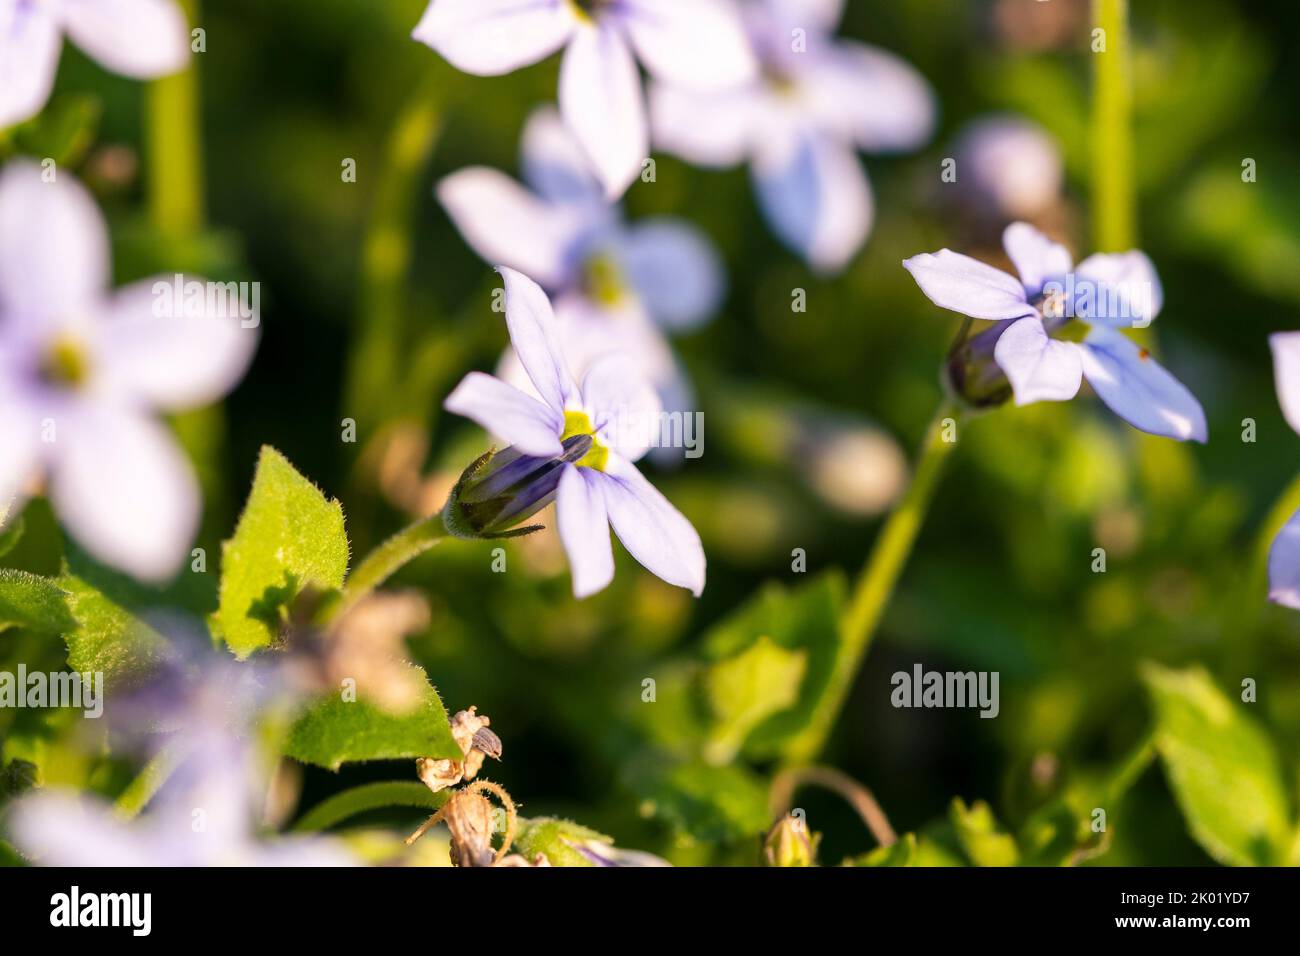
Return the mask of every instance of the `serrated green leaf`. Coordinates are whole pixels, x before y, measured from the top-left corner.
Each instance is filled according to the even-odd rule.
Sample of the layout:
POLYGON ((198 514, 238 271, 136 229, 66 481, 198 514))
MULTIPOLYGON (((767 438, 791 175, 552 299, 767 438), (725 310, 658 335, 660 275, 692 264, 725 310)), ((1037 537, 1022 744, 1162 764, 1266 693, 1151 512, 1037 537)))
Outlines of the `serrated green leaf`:
MULTIPOLYGON (((452 737, 447 713, 436 691, 426 684, 427 692, 424 700, 409 713, 392 714, 365 700, 346 701, 341 694, 333 694, 314 703, 294 723, 287 746, 286 754, 300 761, 333 770, 348 762, 425 757, 460 759, 463 753, 452 737)), ((423 677, 424 671, 411 665, 423 677)))
MULTIPOLYGON (((829 686, 839 644, 839 624, 844 598, 844 579, 833 571, 794 589, 770 583, 757 596, 712 629, 705 638, 705 654, 713 660, 732 659, 762 640, 801 656, 804 662, 795 697, 764 715, 745 733, 743 749, 746 756, 759 760, 785 755, 809 725, 809 720, 829 686)), ((790 665, 786 677, 791 676, 794 668, 790 665)))
POLYGON ((790 707, 797 701, 800 687, 807 668, 807 651, 783 649, 765 634, 742 652, 712 665, 704 675, 705 688, 714 720, 705 749, 705 757, 711 764, 729 763, 740 749, 751 730, 768 717, 790 707))
POLYGON ((663 819, 678 831, 703 841, 733 841, 754 839, 766 831, 770 824, 766 782, 755 773, 739 765, 717 767, 698 761, 673 761, 654 755, 628 765, 624 781, 641 800, 641 810, 644 815, 663 819))
POLYGON ((1232 865, 1278 865, 1284 862, 1290 841, 1290 812, 1278 755, 1271 741, 1245 709, 1247 705, 1234 702, 1216 687, 1207 673, 1199 667, 1178 671, 1149 664, 1142 673, 1156 712, 1156 744, 1171 787, 1193 837, 1216 861, 1232 865))
POLYGON ((0 569, 0 632, 9 627, 21 627, 43 634, 63 635, 71 630, 75 623, 67 605, 67 596, 55 580, 12 569, 0 569))
POLYGON ((588 867, 596 865, 571 844, 591 841, 609 845, 613 844, 613 838, 569 820, 549 817, 519 819, 518 828, 510 852, 520 854, 530 860, 539 852, 544 854, 552 867, 588 867))
POLYGON ((211 618, 213 628, 241 659, 275 641, 286 606, 309 584, 327 588, 341 588, 347 570, 349 550, 340 503, 325 497, 311 482, 298 473, 278 451, 263 446, 250 495, 232 538, 223 545, 222 570, 218 610, 211 618))
POLYGON ((1019 852, 1014 838, 1002 830, 989 805, 983 801, 976 801, 968 808, 960 798, 955 798, 950 806, 949 818, 958 841, 972 863, 978 866, 1012 866, 1018 864, 1019 852))
POLYGON ((56 581, 67 597, 67 604, 74 624, 65 634, 69 667, 80 672, 102 672, 108 689, 139 679, 160 662, 167 648, 166 638, 95 586, 70 573, 65 573, 56 581))

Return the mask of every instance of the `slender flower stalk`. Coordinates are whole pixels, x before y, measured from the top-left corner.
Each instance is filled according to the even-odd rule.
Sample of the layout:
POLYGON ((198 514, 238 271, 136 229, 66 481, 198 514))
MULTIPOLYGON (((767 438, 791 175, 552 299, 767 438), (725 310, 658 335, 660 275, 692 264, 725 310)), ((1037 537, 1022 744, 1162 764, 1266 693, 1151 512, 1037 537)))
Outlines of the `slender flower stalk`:
POLYGON ((327 623, 337 618, 372 592, 410 561, 434 547, 448 535, 441 512, 419 521, 396 533, 372 551, 349 576, 341 596, 323 606, 317 617, 318 623, 327 623))
POLYGON ((1101 252, 1120 252, 1137 246, 1135 185, 1133 175, 1132 106, 1128 25, 1128 0, 1092 0, 1093 24, 1104 32, 1105 51, 1093 53, 1095 58, 1091 141, 1092 147, 1092 218, 1094 247, 1101 252))
MULTIPOLYGON (((152 81, 147 88, 145 114, 145 145, 147 161, 149 217, 154 227, 169 239, 191 238, 202 229, 205 217, 204 180, 198 69, 192 56, 183 70, 152 81)), ((177 0, 187 23, 194 24, 198 20, 199 0, 177 0)))
POLYGON ((810 762, 820 753, 839 715, 912 550, 955 442, 945 440, 945 421, 956 416, 955 406, 946 399, 940 406, 926 433, 911 483, 882 528, 867 562, 856 580, 841 626, 840 643, 829 686, 805 728, 790 746, 786 756, 794 763, 810 762))

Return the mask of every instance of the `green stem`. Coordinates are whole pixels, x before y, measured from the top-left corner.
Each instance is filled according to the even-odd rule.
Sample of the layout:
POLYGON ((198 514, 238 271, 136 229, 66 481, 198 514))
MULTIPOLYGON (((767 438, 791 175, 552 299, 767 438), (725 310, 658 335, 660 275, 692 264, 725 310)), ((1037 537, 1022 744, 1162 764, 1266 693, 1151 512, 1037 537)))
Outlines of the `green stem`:
POLYGON ((362 785, 331 796, 303 815, 291 828, 294 832, 317 832, 325 830, 348 818, 367 811, 392 806, 420 808, 431 812, 443 807, 449 796, 449 792, 434 793, 421 783, 410 781, 394 781, 362 785))
POLYGON ((408 347, 403 327, 406 310, 404 287, 412 256, 412 233, 422 187, 422 175, 438 139, 443 115, 441 87, 432 73, 413 92, 395 120, 386 144, 384 165, 374 177, 374 209, 363 240, 361 287, 357 319, 357 339, 352 352, 345 397, 347 411, 365 431, 384 418, 383 403, 402 379, 402 361, 408 347))
POLYGON ((1128 0, 1093 0, 1093 24, 1103 31, 1105 50, 1095 52, 1093 111, 1091 135, 1093 196, 1091 204, 1094 248, 1101 252, 1123 252, 1136 246, 1136 194, 1133 174, 1132 105, 1128 24, 1128 0))
MULTIPOLYGON (((175 239, 192 237, 201 230, 204 222, 203 176, 197 56, 192 56, 186 70, 153 81, 147 86, 145 116, 145 146, 147 162, 149 216, 153 225, 165 236, 175 239)), ((198 0, 178 0, 189 23, 194 25, 198 18, 198 0)))
POLYGON ((114 805, 115 812, 123 819, 131 819, 138 815, 163 785, 179 763, 178 755, 171 747, 162 750, 150 760, 139 774, 118 797, 114 805))
POLYGON ((409 526, 392 536, 372 551, 349 576, 341 595, 334 601, 325 605, 316 618, 321 624, 328 623, 344 613, 413 559, 433 548, 448 535, 440 512, 409 526))
POLYGON ((794 763, 811 761, 820 753, 846 699, 912 550, 947 460, 956 443, 945 439, 945 421, 955 416, 954 406, 946 400, 940 406, 927 431, 911 483, 904 495, 891 512, 853 589, 848 607, 841 623, 840 645, 828 688, 810 718, 807 726, 788 748, 787 759, 794 763))

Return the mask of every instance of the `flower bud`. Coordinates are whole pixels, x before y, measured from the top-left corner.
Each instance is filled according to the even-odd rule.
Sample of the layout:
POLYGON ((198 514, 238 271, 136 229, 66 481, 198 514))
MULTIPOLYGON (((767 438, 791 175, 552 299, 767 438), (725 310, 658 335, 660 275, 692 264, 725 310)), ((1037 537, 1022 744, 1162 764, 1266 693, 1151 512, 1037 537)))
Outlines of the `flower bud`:
POLYGON ((766 865, 774 867, 812 867, 817 865, 816 853, 819 835, 810 833, 806 821, 800 816, 788 814, 780 819, 769 832, 765 840, 764 855, 766 865))
POLYGON ((444 522, 449 532, 457 537, 490 538, 515 536, 537 530, 539 526, 516 527, 554 501, 564 465, 580 461, 592 448, 593 440, 590 434, 578 434, 564 439, 562 456, 550 458, 523 455, 512 446, 500 452, 488 452, 470 465, 461 476, 444 507, 444 522))
POLYGON ((1003 405, 1012 395, 1012 388, 1009 381, 995 360, 994 349, 1002 333, 1014 320, 997 322, 973 336, 963 333, 963 338, 952 348, 944 368, 944 385, 951 396, 971 408, 988 409, 1003 405))

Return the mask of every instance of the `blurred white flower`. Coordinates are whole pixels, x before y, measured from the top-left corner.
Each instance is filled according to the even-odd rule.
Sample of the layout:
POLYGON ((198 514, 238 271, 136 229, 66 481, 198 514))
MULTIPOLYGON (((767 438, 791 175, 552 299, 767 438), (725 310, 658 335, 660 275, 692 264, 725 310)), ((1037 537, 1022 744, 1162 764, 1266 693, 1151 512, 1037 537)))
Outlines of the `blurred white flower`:
POLYGON ((834 272, 843 268, 867 239, 875 214, 870 185, 854 151, 891 152, 915 149, 929 139, 936 119, 932 90, 913 66, 881 48, 832 38, 843 7, 842 0, 759 0, 744 7, 747 27, 761 64, 761 74, 744 87, 709 95, 685 88, 666 77, 651 89, 651 123, 655 145, 700 165, 726 167, 748 161, 760 206, 778 238, 820 272, 834 272))
POLYGON ((49 497, 66 528, 96 558, 142 579, 160 581, 175 573, 191 545, 200 514, 200 499, 193 470, 154 413, 202 406, 223 397, 244 374, 256 345, 256 331, 206 305, 159 309, 152 279, 111 291, 108 236, 105 222, 87 190, 65 173, 46 183, 40 168, 26 161, 11 163, 0 175, 0 421, 0 502, 21 493, 34 478, 47 477, 49 497))
POLYGON ((1058 143, 1038 124, 1014 115, 993 115, 976 119, 965 125, 957 136, 952 152, 956 162, 957 178, 955 188, 961 201, 979 213, 1005 221, 1036 219, 1060 199, 1063 181, 1063 161, 1058 143))
MULTIPOLYGON (((552 295, 563 349, 579 378, 596 358, 615 351, 627 355, 658 391, 667 410, 685 410, 690 404, 690 390, 662 332, 692 329, 708 319, 718 306, 724 291, 723 267, 707 238, 687 223, 666 216, 629 225, 622 221, 618 207, 609 205, 585 165, 579 148, 552 107, 537 109, 526 125, 522 141, 522 167, 531 191, 497 170, 477 166, 451 174, 438 185, 437 196, 467 241, 489 264, 506 266, 533 278, 552 295)), ((532 389, 515 356, 509 352, 500 374, 514 385, 532 389)))
POLYGON ((63 33, 106 69, 134 78, 152 78, 179 71, 185 66, 190 53, 189 34, 184 14, 173 0, 0 0, 0 130, 38 114, 50 95, 57 70, 63 33))
POLYGON ((500 75, 537 62, 564 47, 558 96, 565 123, 573 131, 610 200, 621 196, 638 175, 649 149, 638 57, 652 75, 686 89, 719 90, 748 81, 755 72, 755 63, 745 39, 733 0, 433 0, 412 34, 465 72, 481 75, 500 75))
POLYGON ((267 766, 257 745, 259 720, 269 708, 288 705, 292 698, 277 669, 256 663, 240 663, 205 646, 195 634, 189 643, 176 642, 159 672, 145 686, 115 701, 109 719, 130 738, 147 737, 145 752, 164 759, 173 769, 140 818, 128 821, 102 799, 62 789, 39 789, 17 800, 9 814, 7 827, 15 845, 39 865, 85 867, 112 866, 347 866, 356 862, 332 839, 302 837, 260 840, 257 825, 268 782, 267 766))

